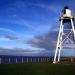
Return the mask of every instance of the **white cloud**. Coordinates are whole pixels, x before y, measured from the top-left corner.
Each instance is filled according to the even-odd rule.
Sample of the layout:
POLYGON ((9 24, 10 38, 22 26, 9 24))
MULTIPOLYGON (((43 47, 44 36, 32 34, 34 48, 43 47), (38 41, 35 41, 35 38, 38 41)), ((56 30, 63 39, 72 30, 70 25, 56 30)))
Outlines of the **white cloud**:
POLYGON ((1 37, 0 39, 0 43, 2 41, 11 41, 9 39, 1 37))
POLYGON ((6 46, 4 47, 0 47, 0 54, 10 55, 14 54, 12 55, 25 55, 23 56, 28 55, 37 55, 41 52, 45 50, 43 49, 36 48, 32 49, 26 48, 27 49, 23 48, 15 48, 6 46))
POLYGON ((39 7, 53 12, 57 13, 61 12, 59 10, 60 6, 58 5, 52 4, 48 5, 50 4, 37 3, 34 4, 33 2, 31 5, 39 7))
POLYGON ((13 24, 21 25, 19 26, 24 26, 33 30, 34 30, 34 28, 30 23, 29 21, 25 21, 24 19, 19 19, 15 20, 11 19, 6 21, 13 24))
POLYGON ((10 29, 5 28, 1 28, 0 26, 0 33, 2 31, 9 32, 13 34, 18 34, 16 32, 10 29))

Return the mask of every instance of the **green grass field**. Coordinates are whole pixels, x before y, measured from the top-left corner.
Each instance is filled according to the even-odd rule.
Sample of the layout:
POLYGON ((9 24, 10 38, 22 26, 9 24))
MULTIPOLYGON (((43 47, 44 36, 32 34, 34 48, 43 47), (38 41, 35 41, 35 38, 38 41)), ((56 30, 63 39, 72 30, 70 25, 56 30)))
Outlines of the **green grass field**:
POLYGON ((75 65, 73 64, 70 65, 66 64, 67 65, 63 64, 57 64, 43 63, 27 63, 23 64, 0 64, 0 75, 75 75, 75 65))

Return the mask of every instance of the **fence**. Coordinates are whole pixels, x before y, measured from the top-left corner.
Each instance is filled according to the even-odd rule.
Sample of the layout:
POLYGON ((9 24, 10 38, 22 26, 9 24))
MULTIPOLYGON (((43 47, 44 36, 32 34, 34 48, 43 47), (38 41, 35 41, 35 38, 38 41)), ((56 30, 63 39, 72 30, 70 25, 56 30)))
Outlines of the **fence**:
POLYGON ((52 58, 50 57, 22 57, 16 56, 18 57, 13 56, 9 57, 11 56, 1 56, 0 59, 0 64, 9 64, 22 63, 35 62, 47 62, 52 61, 52 58))

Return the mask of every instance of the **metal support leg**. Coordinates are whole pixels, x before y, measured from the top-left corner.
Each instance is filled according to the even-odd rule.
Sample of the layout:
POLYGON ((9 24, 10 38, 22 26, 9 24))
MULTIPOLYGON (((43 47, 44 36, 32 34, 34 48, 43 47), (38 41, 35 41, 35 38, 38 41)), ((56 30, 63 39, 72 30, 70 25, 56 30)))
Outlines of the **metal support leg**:
POLYGON ((64 25, 62 25, 61 30, 60 41, 60 47, 58 55, 58 62, 60 62, 60 55, 62 46, 62 42, 63 32, 64 25))
POLYGON ((74 39, 74 47, 75 45, 75 30, 73 20, 71 18, 71 22, 73 34, 74 36, 73 35, 74 39))
POLYGON ((63 20, 61 20, 61 23, 59 32, 57 44, 55 52, 54 59, 53 63, 56 63, 56 59, 58 51, 58 48, 60 48, 60 37, 61 33, 62 25, 63 20))

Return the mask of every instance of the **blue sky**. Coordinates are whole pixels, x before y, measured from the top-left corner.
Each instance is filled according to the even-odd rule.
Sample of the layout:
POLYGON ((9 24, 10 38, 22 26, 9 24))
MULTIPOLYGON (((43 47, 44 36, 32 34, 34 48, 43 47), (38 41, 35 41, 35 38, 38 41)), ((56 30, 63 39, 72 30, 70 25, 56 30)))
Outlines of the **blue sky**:
MULTIPOLYGON (((74 11, 75 11, 75 1, 73 0, 0 0, 0 55, 29 55, 27 56, 36 55, 53 55, 54 53, 55 46, 56 44, 56 40, 58 40, 54 38, 57 38, 55 35, 55 34, 59 27, 60 21, 59 23, 59 19, 60 13, 64 6, 67 5, 74 11)), ((74 53, 73 50, 72 53, 74 53)), ((65 54, 67 54, 66 52, 65 54)))

